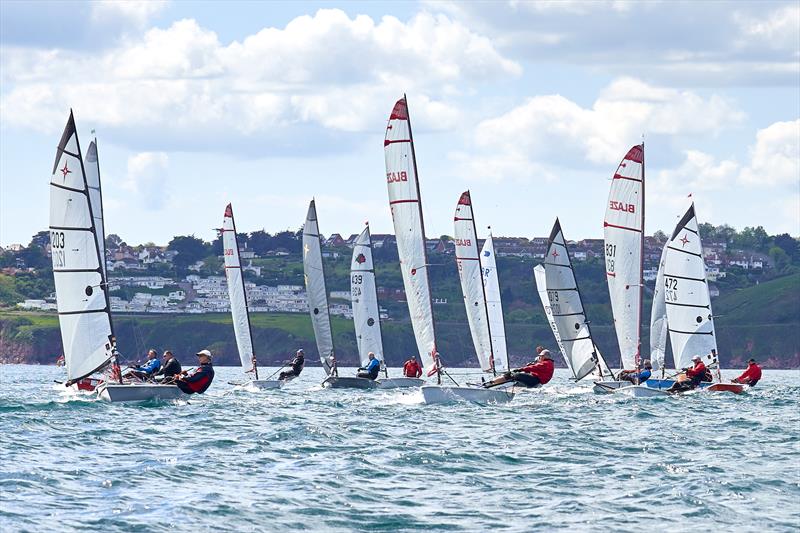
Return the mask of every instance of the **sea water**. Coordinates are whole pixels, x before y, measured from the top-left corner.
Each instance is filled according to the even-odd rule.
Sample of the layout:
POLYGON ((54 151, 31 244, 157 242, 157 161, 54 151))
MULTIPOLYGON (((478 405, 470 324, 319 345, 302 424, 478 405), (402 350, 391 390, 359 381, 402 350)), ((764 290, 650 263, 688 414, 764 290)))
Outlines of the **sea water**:
POLYGON ((768 370, 759 386, 743 395, 694 393, 678 397, 643 399, 591 393, 590 383, 573 384, 563 370, 543 389, 521 394, 504 405, 423 405, 421 394, 415 390, 371 391, 320 389, 321 368, 309 368, 282 390, 254 392, 237 389, 227 381, 243 379, 240 368, 220 368, 209 392, 185 401, 110 404, 60 392, 52 381, 64 377, 64 369, 19 365, 0 366, 0 530, 5 531, 407 531, 706 531, 797 531, 800 526, 800 372, 768 370))

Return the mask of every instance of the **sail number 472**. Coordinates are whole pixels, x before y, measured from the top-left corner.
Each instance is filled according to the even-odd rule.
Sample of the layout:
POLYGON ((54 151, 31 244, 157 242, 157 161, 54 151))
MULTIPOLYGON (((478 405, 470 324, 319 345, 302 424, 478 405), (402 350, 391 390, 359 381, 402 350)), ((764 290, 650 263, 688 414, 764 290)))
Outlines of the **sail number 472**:
POLYGON ((677 302, 678 300, 677 290, 678 286, 678 279, 670 277, 665 277, 664 285, 665 291, 665 301, 670 302, 677 302))

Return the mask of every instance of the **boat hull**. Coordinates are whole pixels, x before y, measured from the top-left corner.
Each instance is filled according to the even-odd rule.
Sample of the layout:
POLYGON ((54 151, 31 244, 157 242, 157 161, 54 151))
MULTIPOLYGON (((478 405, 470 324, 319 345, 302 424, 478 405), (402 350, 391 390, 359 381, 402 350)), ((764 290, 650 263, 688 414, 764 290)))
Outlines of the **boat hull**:
POLYGON ((705 391, 712 392, 730 392, 736 394, 740 394, 744 392, 744 385, 738 384, 715 383, 708 386, 704 388, 705 391))
POLYGON ((284 386, 284 381, 278 380, 252 380, 241 385, 246 388, 253 388, 261 390, 275 389, 279 389, 284 386))
POLYGON ((344 377, 328 376, 322 383, 323 388, 343 388, 366 389, 374 389, 379 387, 379 385, 376 381, 364 378, 352 377, 344 377))
POLYGON ((103 400, 111 402, 126 402, 145 401, 157 399, 162 400, 171 400, 188 396, 175 385, 170 385, 146 383, 140 384, 109 384, 98 386, 98 397, 103 400))
POLYGON ((593 391, 599 394, 608 394, 616 392, 618 389, 625 388, 633 386, 631 382, 627 381, 609 380, 603 380, 594 382, 593 391))
POLYGON ((623 387, 615 390, 615 392, 636 398, 642 398, 663 397, 671 395, 666 390, 650 387, 646 385, 632 385, 627 387, 623 387))
POLYGON ((504 388, 493 388, 489 389, 476 387, 450 387, 434 385, 421 386, 421 389, 425 404, 438 404, 451 403, 461 401, 466 401, 484 404, 485 403, 505 403, 510 401, 514 398, 515 393, 512 387, 504 388))
POLYGON ((377 380, 378 388, 383 389, 408 388, 417 388, 426 384, 425 380, 419 378, 401 377, 396 378, 385 378, 377 380))

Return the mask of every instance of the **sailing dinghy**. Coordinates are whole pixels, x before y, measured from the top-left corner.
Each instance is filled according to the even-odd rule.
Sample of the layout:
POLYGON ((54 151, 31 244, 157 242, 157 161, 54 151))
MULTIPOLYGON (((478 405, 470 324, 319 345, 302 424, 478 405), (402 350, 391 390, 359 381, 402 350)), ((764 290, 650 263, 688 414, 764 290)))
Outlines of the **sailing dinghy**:
MULTIPOLYGON (((418 378, 404 377, 389 377, 385 362, 376 279, 372 253, 372 244, 368 222, 366 226, 355 241, 352 255, 350 276, 351 286, 351 301, 353 313, 353 318, 359 356, 362 367, 366 367, 369 362, 368 353, 374 353, 376 358, 380 361, 385 376, 374 381, 378 388, 385 389, 419 387, 424 384, 424 380, 418 378)), ((361 382, 366 378, 354 378, 361 382)))
POLYGON ((538 292, 556 340, 575 381, 579 381, 595 372, 602 377, 611 375, 608 365, 593 341, 590 325, 587 319, 580 292, 570 256, 559 220, 556 219, 548 240, 547 254, 541 270, 535 271, 538 292))
MULTIPOLYGON (((478 240, 470 194, 468 190, 461 195, 457 204, 454 219, 454 232, 455 254, 470 331, 479 364, 482 371, 494 374, 494 351, 483 269, 478 248, 478 240)), ((507 402, 514 398, 514 381, 508 381, 487 389, 479 385, 423 387, 426 403, 443 403, 459 399, 481 403, 507 402)), ((506 359, 500 366, 509 366, 506 359)), ((496 280, 496 268, 493 273, 496 280)), ((500 302, 498 297, 494 302, 500 302)))
POLYGON ((72 111, 58 146, 50 183, 50 226, 51 252, 60 328, 67 372, 67 386, 71 387, 95 373, 107 371, 108 375, 95 389, 99 398, 112 402, 178 398, 185 395, 177 386, 151 383, 123 383, 118 362, 118 354, 110 306, 106 273, 102 197, 96 142, 91 143, 84 163, 72 111))
POLYGON ((222 230, 225 269, 234 331, 238 350, 243 369, 250 367, 255 378, 239 385, 250 388, 263 389, 276 389, 282 387, 284 382, 280 380, 259 379, 258 372, 257 359, 254 353, 252 334, 247 298, 236 232, 236 226, 231 204, 227 204, 225 211, 222 230))
POLYGON ((670 342, 676 369, 692 367, 692 356, 699 355, 707 367, 713 370, 714 382, 701 390, 740 393, 745 389, 741 384, 722 383, 719 359, 716 355, 716 336, 698 222, 693 203, 677 225, 667 245, 664 272, 664 298, 666 305, 667 320, 670 342))

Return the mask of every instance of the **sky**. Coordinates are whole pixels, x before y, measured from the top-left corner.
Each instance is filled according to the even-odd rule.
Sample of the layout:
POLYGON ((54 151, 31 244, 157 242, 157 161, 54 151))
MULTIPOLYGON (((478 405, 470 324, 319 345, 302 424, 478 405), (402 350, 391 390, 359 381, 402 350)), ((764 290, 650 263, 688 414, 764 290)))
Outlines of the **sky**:
POLYGON ((386 123, 395 101, 406 93, 413 127, 427 235, 453 234, 453 215, 460 193, 470 189, 480 234, 490 225, 495 236, 547 236, 557 216, 568 239, 600 238, 611 176, 631 145, 645 142, 647 233, 671 230, 693 198, 700 222, 763 227, 770 233, 800 234, 800 2, 693 1, 385 2, 20 2, 0 1, 0 245, 29 242, 31 235, 48 227, 49 175, 60 135, 72 108, 83 147, 96 135, 103 183, 107 231, 131 243, 167 243, 172 236, 193 234, 210 241, 231 201, 240 231, 299 229, 311 198, 316 197, 321 233, 358 233, 367 219, 374 234, 392 232, 382 149, 386 123))

